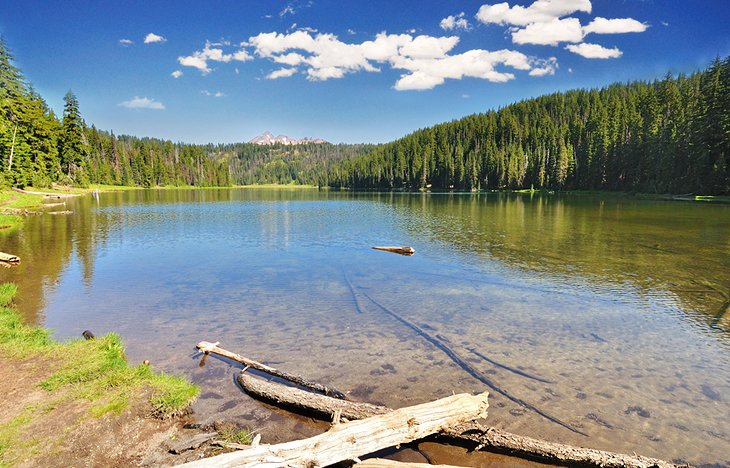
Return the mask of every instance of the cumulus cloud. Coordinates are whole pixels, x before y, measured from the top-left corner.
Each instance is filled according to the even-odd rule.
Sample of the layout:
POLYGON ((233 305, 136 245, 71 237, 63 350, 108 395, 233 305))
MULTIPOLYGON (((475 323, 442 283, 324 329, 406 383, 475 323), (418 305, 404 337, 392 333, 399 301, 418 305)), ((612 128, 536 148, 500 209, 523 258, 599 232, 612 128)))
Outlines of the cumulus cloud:
POLYGON ((280 78, 284 78, 293 76, 297 72, 297 68, 284 68, 271 72, 265 77, 272 80, 280 78))
POLYGON ((125 47, 129 46, 133 44, 133 41, 129 39, 124 38, 119 40, 120 45, 124 46, 125 47))
POLYGON ((180 70, 176 70, 171 73, 171 76, 177 79, 178 78, 183 75, 183 72, 180 70))
MULTIPOLYGON (((632 18, 617 18, 611 19, 596 17, 586 27, 582 26, 579 19, 571 16, 576 13, 592 13, 592 5, 590 0, 537 0, 528 6, 512 5, 506 2, 495 4, 485 4, 480 7, 475 17, 480 23, 491 24, 508 25, 513 43, 557 46, 560 43, 581 43, 587 34, 616 34, 644 32, 649 26, 632 18)), ((588 47, 582 45, 568 49, 589 54, 600 55, 620 56, 618 49, 607 49, 595 44, 587 44, 588 47), (599 46, 602 50, 598 51, 599 46)), ((538 75, 541 71, 534 71, 533 76, 538 75)))
POLYGON ((585 34, 595 33, 598 34, 612 34, 635 33, 645 32, 648 26, 632 18, 624 18, 608 19, 600 17, 595 17, 587 26, 583 28, 585 34))
POLYGON ((551 76, 555 74, 555 71, 558 67, 557 57, 551 57, 547 59, 532 59, 532 70, 530 70, 529 75, 535 77, 551 76))
POLYGON ((145 36, 144 41, 145 44, 154 43, 159 43, 166 42, 166 38, 162 36, 152 33, 150 33, 145 36))
POLYGON ((592 7, 590 0, 538 0, 529 6, 525 7, 518 5, 511 6, 506 2, 492 5, 486 4, 481 6, 476 15, 477 20, 485 24, 494 23, 494 24, 524 26, 534 23, 549 22, 555 19, 578 12, 591 13, 592 7))
POLYGON ((468 21, 464 16, 464 12, 461 12, 457 15, 451 15, 445 18, 440 21, 440 28, 446 31, 457 30, 461 29, 462 30, 467 31, 471 29, 470 25, 468 21))
POLYGON ((510 50, 490 51, 477 49, 458 54, 451 53, 459 42, 458 36, 438 37, 419 35, 378 33, 373 40, 367 40, 360 43, 345 43, 332 34, 311 34, 305 31, 297 31, 285 34, 272 32, 251 37, 244 45, 253 48, 255 55, 291 67, 278 69, 269 74, 266 78, 274 79, 292 76, 302 67, 307 79, 317 81, 341 78, 350 73, 363 71, 378 72, 383 64, 404 72, 393 86, 397 90, 426 90, 442 84, 448 79, 477 78, 493 82, 504 82, 515 78, 514 74, 496 69, 503 66, 526 71, 532 70, 530 59, 522 53, 510 50))
POLYGON ((580 44, 570 44, 566 46, 566 49, 572 52, 582 56, 585 58, 594 59, 602 59, 617 58, 622 56, 622 52, 617 48, 606 48, 598 44, 582 43, 580 44))
POLYGON ((223 49, 210 42, 206 42, 205 46, 202 50, 193 52, 191 55, 178 57, 178 63, 183 66, 192 67, 198 69, 204 74, 208 74, 213 70, 208 66, 208 61, 220 62, 227 63, 233 61, 239 61, 244 62, 252 59, 248 52, 243 48, 231 53, 224 53, 223 49))
POLYGON ((575 18, 567 18, 563 19, 555 18, 548 22, 532 23, 523 28, 517 29, 511 33, 513 42, 519 44, 556 45, 561 42, 580 42, 583 38, 583 31, 579 20, 575 18))
POLYGON ((156 100, 145 97, 140 97, 136 96, 130 100, 122 102, 118 104, 119 106, 131 109, 145 109, 160 110, 164 110, 165 108, 164 104, 156 100))

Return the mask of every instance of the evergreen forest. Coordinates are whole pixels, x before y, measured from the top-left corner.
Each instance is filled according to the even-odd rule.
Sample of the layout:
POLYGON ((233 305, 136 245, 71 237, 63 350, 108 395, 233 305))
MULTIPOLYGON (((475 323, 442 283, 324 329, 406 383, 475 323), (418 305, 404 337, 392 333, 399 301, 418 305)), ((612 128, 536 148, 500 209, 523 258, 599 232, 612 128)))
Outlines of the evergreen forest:
POLYGON ((600 89, 568 91, 526 100, 499 109, 423 129, 385 145, 317 144, 261 146, 247 143, 198 145, 115 134, 88 125, 81 115, 81 105, 72 90, 65 95, 63 115, 57 117, 39 94, 25 80, 5 42, 0 37, 0 186, 49 188, 53 183, 82 186, 92 183, 147 187, 160 186, 222 186, 256 184, 303 184, 341 188, 402 190, 431 189, 444 190, 543 189, 566 190, 606 190, 660 193, 730 194, 730 58, 715 60, 706 70, 686 76, 670 76, 657 81, 616 84, 600 89))

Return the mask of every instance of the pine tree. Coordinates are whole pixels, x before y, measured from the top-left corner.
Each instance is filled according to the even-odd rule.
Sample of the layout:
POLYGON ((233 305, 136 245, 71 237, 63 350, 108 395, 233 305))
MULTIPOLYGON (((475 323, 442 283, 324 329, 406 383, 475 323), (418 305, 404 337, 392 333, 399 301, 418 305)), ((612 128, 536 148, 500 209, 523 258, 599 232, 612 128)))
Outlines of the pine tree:
POLYGON ((85 165, 88 145, 85 143, 84 128, 84 123, 80 114, 78 100, 70 89, 64 97, 65 106, 59 141, 59 149, 61 169, 68 178, 70 182, 85 186, 89 182, 85 173, 85 165))

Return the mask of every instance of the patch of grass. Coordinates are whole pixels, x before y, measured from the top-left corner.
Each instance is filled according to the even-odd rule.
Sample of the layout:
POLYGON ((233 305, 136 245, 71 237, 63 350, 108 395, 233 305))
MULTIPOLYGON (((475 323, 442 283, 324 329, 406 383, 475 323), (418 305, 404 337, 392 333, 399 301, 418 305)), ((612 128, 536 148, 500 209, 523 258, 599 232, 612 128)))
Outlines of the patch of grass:
POLYGON ((15 460, 11 459, 8 452, 12 448, 20 446, 26 450, 30 449, 36 444, 32 441, 19 441, 21 428, 32 420, 37 408, 34 406, 26 406, 21 413, 13 418, 7 423, 0 426, 0 467, 11 466, 15 460))
POLYGON ((47 329, 25 325, 16 310, 8 306, 17 290, 14 284, 0 284, 0 352, 11 357, 26 357, 47 353, 58 370, 39 385, 50 393, 68 387, 72 398, 80 398, 95 401, 103 397, 103 403, 92 407, 91 413, 97 417, 110 412, 119 413, 128 406, 131 394, 140 393, 145 385, 151 392, 150 403, 156 415, 165 416, 180 414, 186 410, 199 393, 199 388, 182 378, 154 372, 148 365, 129 366, 126 360, 123 343, 119 335, 111 333, 93 340, 75 340, 65 343, 53 342, 47 329))
POLYGON ((220 439, 226 442, 244 445, 251 445, 253 438, 253 434, 248 428, 240 428, 232 424, 227 424, 218 431, 218 435, 220 439))
POLYGON ((0 190, 0 233, 7 233, 12 232, 22 225, 25 216, 11 213, 3 213, 4 210, 12 211, 13 210, 35 210, 39 208, 43 197, 40 195, 25 194, 6 189, 0 190))

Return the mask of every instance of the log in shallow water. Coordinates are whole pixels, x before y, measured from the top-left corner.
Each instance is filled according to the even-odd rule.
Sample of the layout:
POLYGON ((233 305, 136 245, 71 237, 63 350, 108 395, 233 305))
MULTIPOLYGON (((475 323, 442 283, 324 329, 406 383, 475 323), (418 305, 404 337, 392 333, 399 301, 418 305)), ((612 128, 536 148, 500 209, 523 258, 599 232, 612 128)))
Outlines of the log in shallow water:
POLYGON ((205 341, 201 341, 195 346, 199 351, 207 354, 212 353, 240 363, 246 366, 286 380, 301 386, 324 394, 335 398, 344 399, 345 397, 344 393, 335 388, 326 386, 315 382, 312 382, 302 377, 279 370, 222 348, 218 347, 219 342, 213 343, 205 341))
MULTIPOLYGON (((657 459, 635 455, 622 454, 555 443, 509 433, 495 428, 485 428, 475 423, 465 423, 441 432, 444 437, 468 444, 478 450, 488 450, 526 458, 564 465, 586 467, 645 467, 671 468, 681 466, 657 459)), ((387 407, 334 399, 323 395, 318 395, 255 377, 242 372, 238 375, 238 381, 245 391, 253 396, 278 405, 320 415, 329 420, 338 414, 349 419, 387 413, 394 411, 387 407)))
POLYGON ((486 417, 488 405, 488 394, 485 392, 478 395, 458 394, 432 402, 409 407, 342 424, 335 424, 328 432, 306 439, 274 445, 261 445, 245 450, 224 454, 183 465, 194 467, 246 466, 299 467, 327 466, 343 461, 351 460, 383 449, 410 442, 473 420, 486 417))

